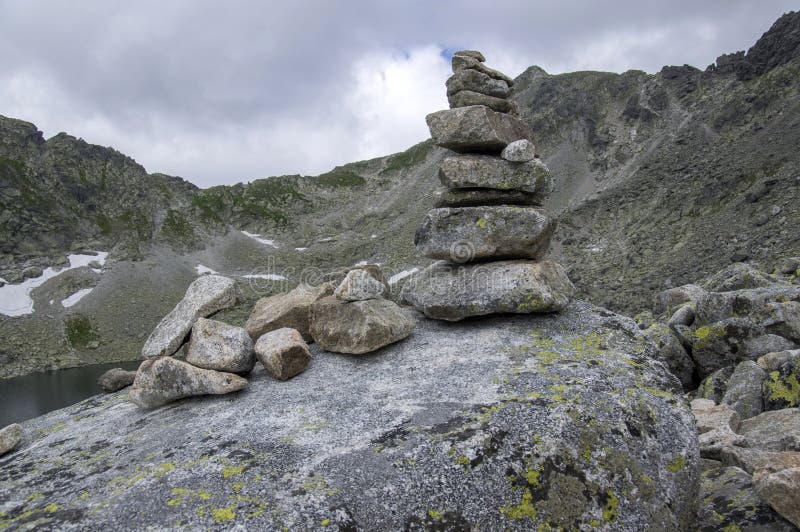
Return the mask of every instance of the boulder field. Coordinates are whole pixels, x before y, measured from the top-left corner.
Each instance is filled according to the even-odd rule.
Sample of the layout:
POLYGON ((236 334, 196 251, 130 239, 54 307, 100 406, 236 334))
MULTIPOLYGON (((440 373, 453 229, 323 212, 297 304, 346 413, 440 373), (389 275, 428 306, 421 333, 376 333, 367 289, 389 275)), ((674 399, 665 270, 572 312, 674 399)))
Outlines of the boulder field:
POLYGON ((629 530, 684 530, 695 520, 700 462, 694 421, 678 382, 657 359, 658 353, 633 321, 577 300, 559 314, 499 316, 450 323, 422 318, 412 335, 367 357, 332 354, 312 344, 313 365, 287 382, 274 381, 259 364, 251 375, 249 387, 235 394, 186 400, 152 410, 139 409, 129 401, 128 390, 91 398, 78 404, 23 423, 25 437, 18 449, 0 458, 0 529, 64 528, 126 530, 153 528, 223 529, 235 524, 253 529, 395 529, 464 528, 527 530, 538 527, 629 530))

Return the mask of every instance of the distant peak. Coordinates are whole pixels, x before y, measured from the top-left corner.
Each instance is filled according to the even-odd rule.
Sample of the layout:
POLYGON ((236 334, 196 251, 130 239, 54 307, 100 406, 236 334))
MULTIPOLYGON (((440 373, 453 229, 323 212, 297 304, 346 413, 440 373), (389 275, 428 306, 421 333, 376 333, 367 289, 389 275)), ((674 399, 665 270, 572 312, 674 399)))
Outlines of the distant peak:
POLYGON ((741 80, 753 79, 800 56, 800 12, 790 12, 781 16, 758 40, 746 53, 742 51, 718 57, 715 64, 708 66, 707 71, 722 74, 734 73, 741 80))

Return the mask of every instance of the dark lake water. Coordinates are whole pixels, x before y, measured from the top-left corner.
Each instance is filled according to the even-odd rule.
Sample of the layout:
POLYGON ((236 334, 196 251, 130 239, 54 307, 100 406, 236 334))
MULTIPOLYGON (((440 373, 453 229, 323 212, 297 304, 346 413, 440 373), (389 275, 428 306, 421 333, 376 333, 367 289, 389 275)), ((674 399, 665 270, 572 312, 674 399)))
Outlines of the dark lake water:
POLYGON ((119 367, 128 370, 136 370, 141 361, 131 361, 97 365, 39 373, 10 379, 0 379, 0 428, 13 423, 23 421, 65 407, 102 392, 96 380, 108 369, 119 367))

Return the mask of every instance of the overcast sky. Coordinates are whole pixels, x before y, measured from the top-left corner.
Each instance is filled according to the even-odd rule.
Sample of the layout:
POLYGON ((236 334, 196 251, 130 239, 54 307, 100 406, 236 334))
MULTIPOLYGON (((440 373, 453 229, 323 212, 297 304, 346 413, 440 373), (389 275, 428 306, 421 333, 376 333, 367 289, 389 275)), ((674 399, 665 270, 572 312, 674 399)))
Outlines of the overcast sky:
POLYGON ((450 72, 447 54, 462 47, 483 50, 488 64, 514 77, 533 64, 553 73, 583 70, 623 71, 634 68, 656 73, 663 65, 687 63, 703 69, 720 54, 746 49, 783 13, 797 8, 797 0, 545 1, 529 0, 391 1, 319 0, 256 1, 154 0, 84 0, 76 1, 0 0, 0 114, 33 122, 49 137, 61 131, 125 152, 151 171, 179 175, 203 187, 289 173, 317 174, 344 163, 402 151, 429 136, 423 116, 447 106, 444 83, 450 72))

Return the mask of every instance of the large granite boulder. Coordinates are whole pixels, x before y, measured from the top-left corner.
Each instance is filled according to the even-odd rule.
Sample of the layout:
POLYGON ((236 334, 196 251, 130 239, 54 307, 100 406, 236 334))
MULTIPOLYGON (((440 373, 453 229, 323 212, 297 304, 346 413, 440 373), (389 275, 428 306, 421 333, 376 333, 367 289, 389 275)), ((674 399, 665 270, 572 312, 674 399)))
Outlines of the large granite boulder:
POLYGON ((776 511, 796 526, 800 528, 800 467, 795 467, 773 472, 756 472, 753 477, 756 493, 776 511))
POLYGON ((769 451, 800 451, 800 408, 787 408, 786 409, 764 412, 754 417, 741 421, 738 432, 744 437, 744 447, 761 449, 769 451))
POLYGON ((266 297, 257 301, 244 327, 254 341, 262 335, 271 331, 286 327, 298 330, 306 341, 311 341, 309 330, 309 311, 312 303, 333 293, 333 287, 330 283, 324 283, 313 287, 302 283, 289 292, 266 297))
POLYGON ((251 386, 239 394, 177 403, 152 414, 124 401, 125 392, 97 397, 22 424, 29 437, 18 452, 0 461, 0 523, 27 528, 99 530, 196 529, 306 530, 311 529, 387 530, 437 528, 496 530, 576 529, 641 530, 689 530, 695 519, 699 482, 697 444, 692 418, 676 380, 655 357, 654 349, 631 320, 578 301, 562 313, 544 316, 500 316, 453 324, 424 319, 407 341, 388 346, 376 357, 331 356, 313 344, 314 363, 308 370, 278 385, 259 367, 251 375, 251 386))
POLYGON ((373 299, 361 301, 343 301, 335 297, 326 297, 314 303, 311 308, 311 321, 310 332, 315 342, 328 351, 353 354, 365 354, 405 338, 413 332, 416 321, 410 313, 391 301, 383 299, 373 299))
POLYGON ((510 191, 514 190, 535 194, 541 202, 552 192, 553 184, 548 167, 538 159, 522 163, 513 163, 500 158, 484 155, 464 154, 446 157, 441 161, 439 172, 439 178, 442 185, 448 188, 486 188, 510 191))
POLYGON ((800 354, 795 349, 784 353, 792 354, 790 358, 784 362, 780 364, 778 368, 769 372, 763 383, 763 397, 766 410, 775 410, 800 406, 800 354))
POLYGON ((552 235, 556 227, 555 219, 539 208, 501 205, 451 208, 437 208, 430 210, 416 232, 414 242, 419 253, 431 258, 462 262, 490 259, 540 259, 547 253, 552 235))
POLYGON ((188 288, 184 297, 169 314, 165 316, 148 338, 142 350, 142 355, 145 359, 171 355, 177 351, 185 341, 195 321, 201 317, 207 317, 216 312, 233 306, 236 302, 235 283, 233 279, 217 275, 204 275, 195 280, 188 288))
POLYGON ((112 393, 132 385, 135 379, 136 373, 135 371, 128 371, 121 368, 114 368, 107 371, 100 376, 98 380, 98 384, 103 391, 107 393, 112 393))
POLYGON ((186 361, 197 367, 211 370, 241 374, 248 374, 253 368, 256 361, 253 342, 245 329, 214 320, 201 318, 193 325, 187 352, 186 361))
POLYGON ((152 360, 148 360, 142 363, 137 372, 136 378, 130 391, 130 399, 139 406, 143 408, 153 408, 188 397, 204 395, 221 395, 239 391, 247 387, 248 381, 238 375, 199 368, 188 363, 169 357, 165 357, 152 360))
POLYGON ((469 317, 500 313, 547 313, 565 309, 574 293, 574 288, 561 264, 549 261, 536 262, 523 260, 510 260, 458 265, 442 261, 433 264, 417 275, 403 287, 401 298, 431 318, 452 321, 456 321, 469 317))
POLYGON ((521 139, 527 139, 535 144, 533 134, 528 126, 518 118, 509 114, 496 112, 482 105, 471 106, 434 112, 426 116, 426 121, 430 130, 432 137, 437 145, 460 152, 483 152, 499 154, 509 143, 521 139))

